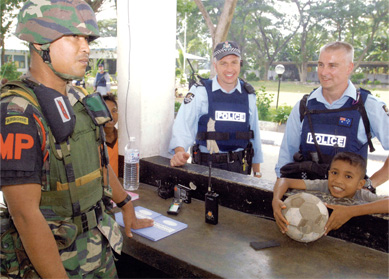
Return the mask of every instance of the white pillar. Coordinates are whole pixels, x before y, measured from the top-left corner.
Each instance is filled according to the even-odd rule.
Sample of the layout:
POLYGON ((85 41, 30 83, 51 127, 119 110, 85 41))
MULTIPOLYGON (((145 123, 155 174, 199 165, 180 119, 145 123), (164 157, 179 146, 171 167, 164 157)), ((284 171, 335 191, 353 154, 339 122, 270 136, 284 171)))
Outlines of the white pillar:
POLYGON ((163 1, 159 0, 130 0, 126 1, 117 1, 117 12, 118 16, 117 27, 118 48, 117 53, 118 98, 119 112, 119 154, 124 156, 124 148, 129 140, 129 136, 135 136, 139 146, 141 158, 159 155, 168 156, 167 150, 171 135, 171 128, 174 120, 175 80, 176 16, 176 0, 163 1))

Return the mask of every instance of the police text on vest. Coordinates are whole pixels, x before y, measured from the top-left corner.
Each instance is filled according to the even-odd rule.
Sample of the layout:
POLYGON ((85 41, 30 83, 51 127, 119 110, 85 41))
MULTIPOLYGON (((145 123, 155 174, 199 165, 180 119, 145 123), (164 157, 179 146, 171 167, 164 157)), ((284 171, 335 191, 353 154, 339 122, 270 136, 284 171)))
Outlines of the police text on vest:
POLYGON ((215 111, 215 120, 218 121, 225 121, 242 122, 246 122, 246 114, 242 112, 224 111, 215 111))
MULTIPOLYGON (((316 136, 316 140, 319 145, 328 146, 336 146, 341 148, 345 148, 346 144, 346 141, 347 137, 343 136, 316 133, 315 136, 316 136)), ((314 144, 313 138, 311 133, 308 133, 307 136, 307 143, 310 144, 314 144)))

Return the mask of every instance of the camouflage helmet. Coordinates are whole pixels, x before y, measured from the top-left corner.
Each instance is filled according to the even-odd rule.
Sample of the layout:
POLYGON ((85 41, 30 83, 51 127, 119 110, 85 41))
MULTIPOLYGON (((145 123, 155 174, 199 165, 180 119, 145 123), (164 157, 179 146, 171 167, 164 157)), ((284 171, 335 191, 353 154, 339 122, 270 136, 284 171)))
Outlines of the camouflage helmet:
POLYGON ((78 35, 89 36, 89 41, 93 41, 99 37, 99 32, 96 19, 95 14, 89 5, 85 2, 81 0, 30 0, 25 3, 18 16, 18 23, 15 34, 20 39, 31 43, 44 44, 50 43, 66 35, 78 35))

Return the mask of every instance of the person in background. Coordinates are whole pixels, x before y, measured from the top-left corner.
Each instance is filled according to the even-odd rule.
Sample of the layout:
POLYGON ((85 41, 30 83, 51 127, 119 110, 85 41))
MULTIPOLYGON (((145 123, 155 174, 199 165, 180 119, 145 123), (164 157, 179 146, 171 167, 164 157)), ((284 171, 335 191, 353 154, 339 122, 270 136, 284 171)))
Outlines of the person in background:
POLYGON ((93 85, 94 91, 99 93, 103 96, 107 95, 108 93, 112 93, 110 92, 111 88, 111 85, 110 76, 108 72, 104 71, 104 66, 103 64, 99 64, 98 67, 98 72, 96 75, 95 80, 93 85))
POLYGON ((201 80, 201 84, 196 84, 192 86, 177 114, 173 127, 172 136, 169 147, 169 151, 173 156, 170 162, 172 167, 183 166, 191 155, 185 151, 192 145, 192 162, 196 164, 207 165, 211 162, 213 167, 244 174, 251 174, 252 169, 255 177, 261 178, 260 165, 263 159, 258 121, 258 116, 255 91, 253 87, 239 78, 242 61, 240 49, 236 43, 231 41, 218 43, 214 50, 214 65, 217 75, 211 80, 201 80))
POLYGON ((107 147, 108 147, 109 161, 110 165, 118 178, 118 172, 119 157, 118 150, 118 131, 115 126, 118 121, 118 106, 114 95, 110 94, 106 94, 108 95, 103 96, 104 101, 105 101, 112 116, 112 120, 104 125, 104 129, 107 147))
POLYGON ((283 178, 277 180, 273 192, 273 200, 272 202, 273 212, 276 222, 282 233, 286 233, 288 223, 282 213, 282 209, 287 208, 281 199, 288 189, 297 189, 311 191, 319 191, 333 196, 337 198, 348 198, 365 202, 363 204, 347 206, 326 204, 327 207, 333 210, 327 223, 325 229, 326 236, 331 230, 335 230, 339 228, 350 219, 357 216, 378 213, 389 213, 389 197, 379 196, 364 189, 366 169, 366 160, 360 155, 349 152, 340 152, 335 155, 332 161, 328 175, 328 179, 322 180, 307 180, 283 178))
MULTIPOLYGON (((313 179, 318 178, 326 178, 328 167, 333 157, 339 152, 346 151, 358 153, 366 159, 368 154, 368 146, 372 147, 371 139, 377 137, 385 150, 389 150, 389 111, 386 105, 368 91, 363 89, 357 89, 349 79, 354 67, 353 61, 354 55, 354 50, 353 46, 345 42, 338 41, 327 44, 321 48, 318 63, 318 76, 321 86, 312 92, 308 97, 305 102, 301 101, 295 105, 288 119, 275 170, 278 177, 301 178, 313 179), (306 110, 300 110, 305 106, 306 110)), ((379 177, 389 180, 388 176, 379 172, 388 172, 388 168, 381 168, 378 173, 372 175, 373 180, 367 179, 365 187, 374 192, 376 187, 385 181, 379 181, 374 178, 379 177)), ((385 166, 389 165, 389 157, 385 161, 385 166)))
POLYGON ((104 210, 112 199, 122 211, 125 227, 125 236, 132 237, 131 230, 152 226, 152 219, 137 219, 130 196, 125 192, 110 166, 106 164, 101 149, 104 145, 100 130, 109 117, 101 117, 108 114, 100 96, 90 95, 82 88, 72 86, 71 81, 83 77, 89 61, 89 43, 100 36, 95 14, 88 4, 81 0, 34 0, 25 2, 19 14, 16 32, 17 37, 30 43, 30 70, 18 81, 11 81, 1 88, 0 131, 3 143, 1 149, 1 178, 0 185, 7 207, 1 211, 1 277, 14 278, 118 278, 112 250, 120 254, 122 247, 123 237, 118 225, 104 210), (100 108, 95 115, 90 108, 100 108))

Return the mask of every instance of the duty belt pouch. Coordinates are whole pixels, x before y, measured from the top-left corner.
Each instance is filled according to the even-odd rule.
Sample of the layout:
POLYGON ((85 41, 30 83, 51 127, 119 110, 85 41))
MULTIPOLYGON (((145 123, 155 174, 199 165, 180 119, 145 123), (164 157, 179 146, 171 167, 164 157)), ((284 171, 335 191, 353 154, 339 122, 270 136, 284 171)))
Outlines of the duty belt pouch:
POLYGON ((11 219, 6 217, 2 214, 1 219, 2 225, 7 225, 8 229, 6 229, 3 233, 2 229, 1 240, 0 252, 1 262, 1 277, 5 276, 11 278, 40 278, 38 274, 35 270, 28 257, 25 251, 19 235, 11 219), (6 221, 9 224, 5 224, 6 221))
POLYGON ((108 108, 105 102, 102 97, 99 93, 93 93, 83 98, 83 103, 88 113, 96 126, 101 126, 108 122, 112 120, 112 117, 108 108))
POLYGON ((201 164, 201 153, 199 147, 199 146, 200 145, 196 144, 192 146, 191 149, 192 160, 192 164, 201 164))
POLYGON ((311 161, 304 161, 300 162, 295 162, 289 163, 285 165, 280 169, 281 177, 282 178, 305 179, 313 180, 318 179, 327 179, 329 164, 321 164, 311 161))

